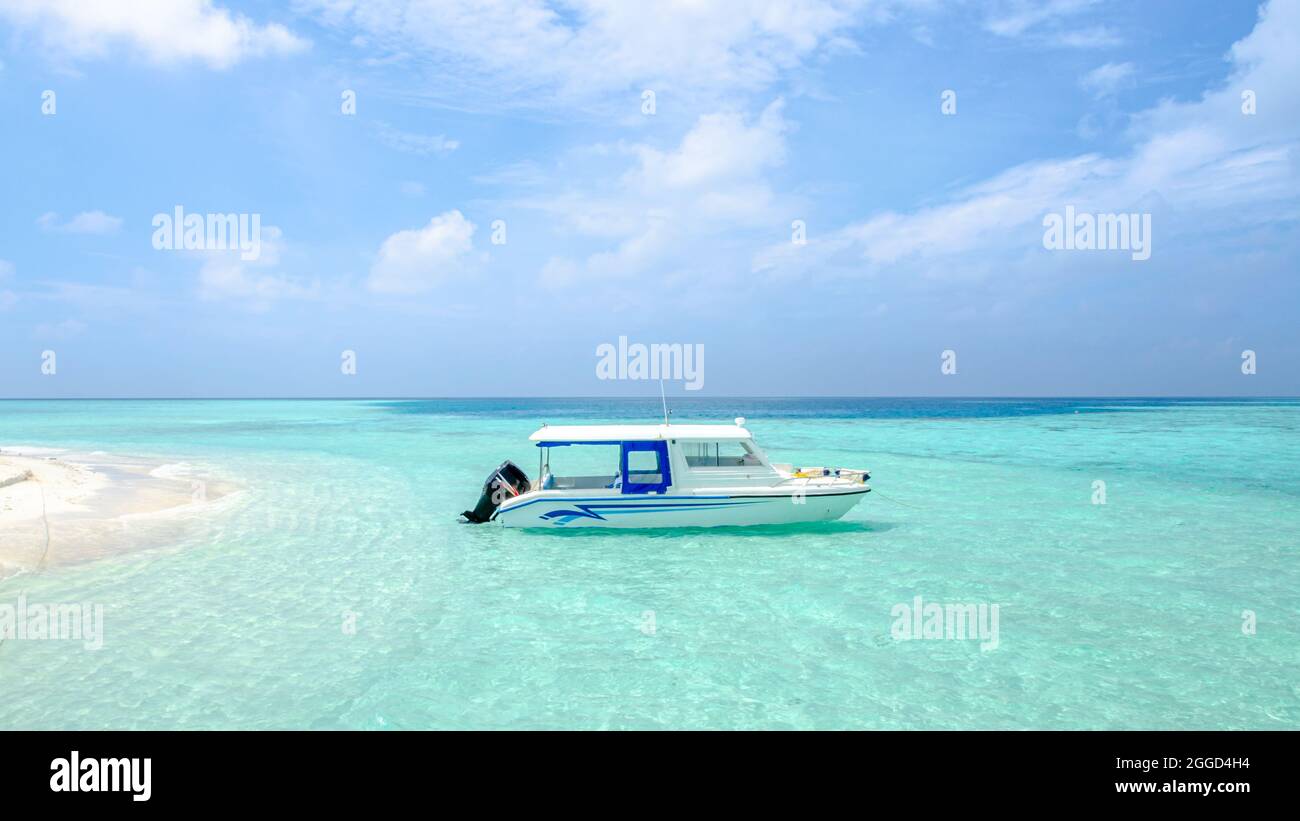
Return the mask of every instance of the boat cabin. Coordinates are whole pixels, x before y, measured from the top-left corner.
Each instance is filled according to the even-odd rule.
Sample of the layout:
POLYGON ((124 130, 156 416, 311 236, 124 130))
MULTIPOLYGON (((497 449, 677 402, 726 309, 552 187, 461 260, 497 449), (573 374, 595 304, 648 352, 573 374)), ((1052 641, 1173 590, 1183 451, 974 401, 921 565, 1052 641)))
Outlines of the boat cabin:
POLYGON ((664 494, 671 488, 761 485, 779 481, 778 473, 744 427, 737 425, 626 425, 602 426, 544 426, 529 437, 539 449, 539 477, 532 490, 580 489, 615 494, 664 494), (593 475, 559 476, 552 471, 552 457, 563 459, 557 451, 573 447, 599 447, 608 449, 610 472, 593 475))

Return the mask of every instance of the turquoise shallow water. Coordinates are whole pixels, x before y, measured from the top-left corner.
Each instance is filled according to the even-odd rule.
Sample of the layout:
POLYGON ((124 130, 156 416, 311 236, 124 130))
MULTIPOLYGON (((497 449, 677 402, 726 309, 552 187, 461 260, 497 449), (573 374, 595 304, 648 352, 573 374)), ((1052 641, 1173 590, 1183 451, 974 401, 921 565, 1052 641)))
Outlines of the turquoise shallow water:
POLYGON ((697 399, 674 402, 677 421, 728 421, 739 414, 776 460, 870 467, 876 492, 840 522, 792 529, 537 533, 456 524, 490 469, 506 457, 535 472, 537 459, 525 438, 540 422, 654 421, 658 402, 584 400, 0 402, 0 443, 106 451, 200 464, 247 486, 241 501, 176 546, 0 582, 0 599, 105 604, 104 648, 93 652, 68 641, 6 641, 0 648, 1 728, 832 728, 1298 728, 1300 718, 1300 401, 697 399), (931 602, 999 604, 999 647, 986 652, 974 640, 895 641, 890 610, 918 595, 931 602), (1256 613, 1257 633, 1243 633, 1243 609, 1256 613), (1106 505, 1092 504, 1096 480, 1106 482, 1106 505))

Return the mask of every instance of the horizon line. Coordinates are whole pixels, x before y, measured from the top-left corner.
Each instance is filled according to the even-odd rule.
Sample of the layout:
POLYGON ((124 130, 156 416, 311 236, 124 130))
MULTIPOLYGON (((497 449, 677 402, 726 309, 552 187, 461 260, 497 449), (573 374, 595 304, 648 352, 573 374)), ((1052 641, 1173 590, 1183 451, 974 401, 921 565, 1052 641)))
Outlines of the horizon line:
MULTIPOLYGON (((781 399, 859 399, 996 400, 1147 400, 1158 399, 1213 400, 1255 400, 1300 399, 1300 394, 1256 395, 1166 394, 1067 394, 1055 395, 1033 394, 934 395, 914 394, 857 395, 853 394, 755 395, 733 395, 679 396, 675 398, 691 400, 715 400, 738 399, 758 400, 781 399)), ((0 402, 33 401, 432 401, 538 399, 620 401, 650 401, 660 397, 569 395, 467 395, 463 396, 84 396, 62 397, 0 397, 0 402)))

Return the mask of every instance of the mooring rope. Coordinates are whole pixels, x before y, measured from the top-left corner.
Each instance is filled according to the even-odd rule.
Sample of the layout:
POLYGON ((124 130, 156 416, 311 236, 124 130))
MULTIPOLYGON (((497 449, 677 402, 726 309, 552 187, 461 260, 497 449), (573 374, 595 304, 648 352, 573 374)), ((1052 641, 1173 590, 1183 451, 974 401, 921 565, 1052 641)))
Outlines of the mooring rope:
POLYGON ((42 504, 42 519, 44 524, 45 534, 45 543, 41 558, 37 565, 37 573, 41 572, 44 568, 48 555, 50 544, 50 531, 48 522, 46 500, 43 488, 37 479, 37 484, 41 494, 42 504))
POLYGON ((892 503, 919 510, 923 510, 925 508, 897 500, 884 495, 874 488, 873 487, 870 495, 881 498, 892 503))

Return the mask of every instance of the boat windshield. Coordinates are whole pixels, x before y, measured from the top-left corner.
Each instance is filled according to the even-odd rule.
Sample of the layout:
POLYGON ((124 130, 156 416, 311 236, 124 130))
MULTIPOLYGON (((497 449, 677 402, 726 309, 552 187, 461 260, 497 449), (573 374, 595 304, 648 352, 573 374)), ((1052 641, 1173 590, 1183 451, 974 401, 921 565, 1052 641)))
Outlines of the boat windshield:
POLYGON ((680 442, 681 450, 688 466, 692 468, 727 467, 741 467, 761 464, 761 460, 751 445, 744 441, 724 441, 720 442, 698 441, 680 442))

